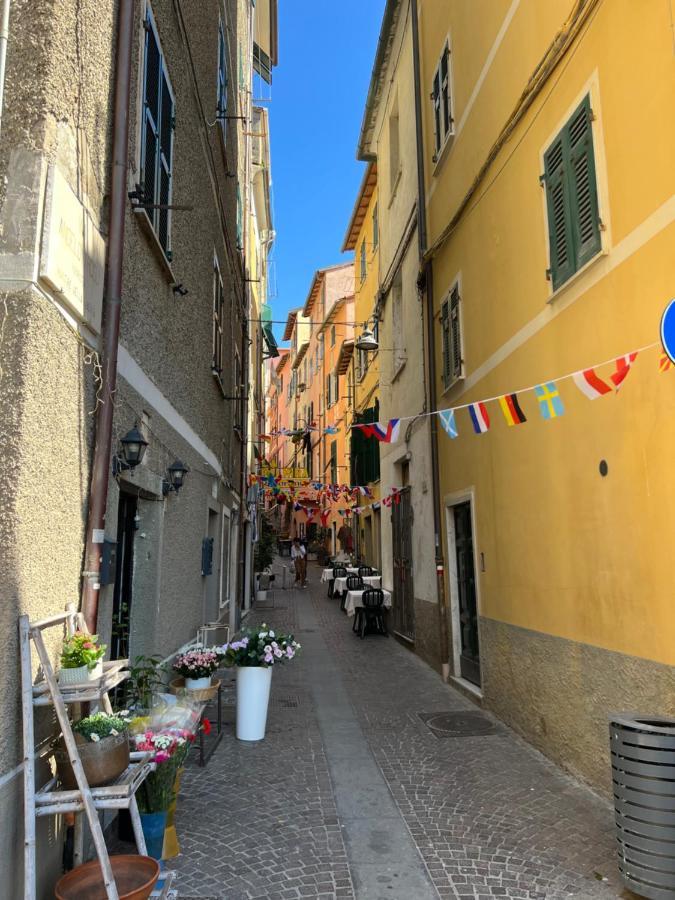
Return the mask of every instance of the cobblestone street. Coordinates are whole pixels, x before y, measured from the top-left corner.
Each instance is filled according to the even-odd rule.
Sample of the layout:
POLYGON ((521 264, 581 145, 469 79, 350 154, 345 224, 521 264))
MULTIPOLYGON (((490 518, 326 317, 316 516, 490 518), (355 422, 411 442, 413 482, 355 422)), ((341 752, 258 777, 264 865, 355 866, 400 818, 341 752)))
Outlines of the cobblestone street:
POLYGON ((310 589, 268 592, 268 609, 255 611, 253 619, 295 632, 304 649, 297 661, 274 672, 267 736, 262 744, 237 743, 233 731, 233 683, 227 683, 226 735, 206 768, 188 767, 176 817, 182 853, 171 865, 178 870, 180 898, 229 900, 299 900, 303 898, 357 898, 361 900, 426 900, 430 898, 625 898, 616 874, 611 809, 563 774, 490 716, 486 734, 450 737, 431 730, 424 721, 433 713, 479 712, 394 639, 374 636, 359 641, 336 600, 328 600, 315 565, 309 568, 310 589))

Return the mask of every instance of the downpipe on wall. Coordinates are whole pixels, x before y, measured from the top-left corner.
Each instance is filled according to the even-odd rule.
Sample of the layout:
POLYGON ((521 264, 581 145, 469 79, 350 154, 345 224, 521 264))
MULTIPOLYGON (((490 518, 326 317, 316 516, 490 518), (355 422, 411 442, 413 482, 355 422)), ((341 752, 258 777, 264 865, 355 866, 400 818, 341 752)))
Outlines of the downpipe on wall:
POLYGON ((0 19, 0 135, 1 137, 2 119, 2 115, 4 107, 4 92, 7 56, 9 37, 9 23, 11 0, 2 0, 2 13, 0 19))
POLYGON ((89 496, 82 593, 82 611, 89 631, 96 632, 100 589, 101 549, 104 532, 110 469, 114 406, 113 399, 116 388, 118 347, 119 341, 127 180, 129 133, 129 117, 134 8, 134 0, 120 0, 117 39, 117 57, 113 127, 113 156, 111 178, 109 229, 107 247, 103 315, 101 334, 102 372, 95 426, 95 440, 89 496))
MULTIPOLYGON (((434 523, 434 537, 438 611, 439 615, 439 643, 442 680, 447 681, 450 675, 450 639, 444 575, 445 568, 441 534, 441 505, 439 473, 437 416, 429 414, 434 523)), ((418 193, 418 239, 420 260, 424 260, 427 244, 425 183, 421 93, 420 50, 417 0, 411 0, 413 55, 418 193)), ((435 351, 432 325, 433 321, 433 277, 432 260, 424 264, 418 283, 426 297, 426 334, 428 363, 427 380, 428 412, 437 409, 435 351)))

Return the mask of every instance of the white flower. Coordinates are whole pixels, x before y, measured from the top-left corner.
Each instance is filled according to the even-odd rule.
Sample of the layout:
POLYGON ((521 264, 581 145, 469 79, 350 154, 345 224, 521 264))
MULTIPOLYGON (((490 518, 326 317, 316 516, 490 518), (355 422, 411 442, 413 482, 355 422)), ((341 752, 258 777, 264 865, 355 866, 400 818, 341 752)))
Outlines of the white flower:
POLYGON ((275 637, 275 632, 272 630, 269 631, 269 636, 273 638, 275 637))

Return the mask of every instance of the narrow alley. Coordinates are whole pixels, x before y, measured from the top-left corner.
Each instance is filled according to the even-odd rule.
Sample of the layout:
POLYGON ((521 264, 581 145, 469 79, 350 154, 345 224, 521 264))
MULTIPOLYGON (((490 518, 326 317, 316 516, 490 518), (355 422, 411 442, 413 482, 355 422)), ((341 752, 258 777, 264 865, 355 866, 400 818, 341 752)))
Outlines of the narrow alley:
POLYGON ((266 741, 247 745, 234 739, 234 681, 229 682, 226 735, 206 769, 188 766, 176 816, 182 853, 171 865, 179 872, 181 897, 208 900, 293 900, 297 898, 356 898, 360 900, 430 900, 434 898, 606 898, 627 897, 618 883, 612 816, 609 805, 562 773, 499 722, 469 703, 392 637, 368 636, 362 641, 351 631, 351 622, 319 582, 319 568, 310 565, 308 589, 268 591, 265 609, 257 609, 252 618, 295 633, 303 648, 297 664, 275 671, 266 741))

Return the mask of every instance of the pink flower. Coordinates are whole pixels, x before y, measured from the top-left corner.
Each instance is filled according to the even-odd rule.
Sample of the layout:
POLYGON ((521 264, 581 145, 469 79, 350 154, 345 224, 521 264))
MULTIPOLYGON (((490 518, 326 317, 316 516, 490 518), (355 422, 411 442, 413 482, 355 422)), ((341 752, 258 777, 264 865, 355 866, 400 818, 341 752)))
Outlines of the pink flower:
POLYGON ((160 751, 154 756, 154 761, 159 764, 168 761, 170 758, 170 754, 164 751, 160 751))

